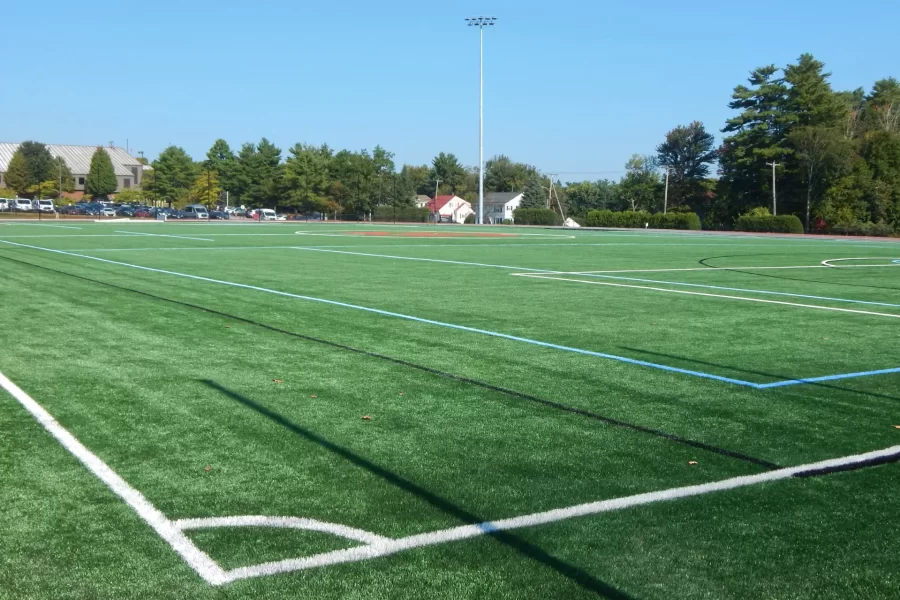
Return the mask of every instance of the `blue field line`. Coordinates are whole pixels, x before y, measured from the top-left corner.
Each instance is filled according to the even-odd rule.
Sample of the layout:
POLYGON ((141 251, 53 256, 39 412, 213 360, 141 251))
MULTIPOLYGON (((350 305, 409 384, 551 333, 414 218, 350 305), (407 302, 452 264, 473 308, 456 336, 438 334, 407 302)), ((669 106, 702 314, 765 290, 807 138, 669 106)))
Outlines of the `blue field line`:
MULTIPOLYGON (((599 278, 668 285, 686 287, 690 287, 728 291, 781 296, 837 302, 898 308, 900 308, 900 304, 830 297, 763 290, 739 288, 702 284, 666 281, 630 277, 585 273, 578 273, 577 277, 588 277, 599 278)), ((741 267, 727 267, 731 270, 739 270, 741 267)), ((712 268, 709 270, 718 270, 718 268, 712 268)))
POLYGON ((756 387, 761 390, 784 387, 795 385, 810 384, 848 379, 890 374, 900 373, 900 368, 892 368, 887 369, 832 375, 819 377, 790 380, 783 381, 765 384, 757 384, 756 387))
POLYGON ((900 368, 841 375, 835 375, 817 378, 790 380, 766 384, 761 384, 713 374, 659 364, 641 360, 545 342, 498 332, 422 318, 364 306, 297 294, 256 286, 143 266, 65 251, 0 240, 2 244, 79 258, 151 272, 268 293, 276 295, 362 311, 391 317, 514 341, 536 346, 616 361, 623 363, 645 367, 762 390, 792 385, 900 372, 900 368))

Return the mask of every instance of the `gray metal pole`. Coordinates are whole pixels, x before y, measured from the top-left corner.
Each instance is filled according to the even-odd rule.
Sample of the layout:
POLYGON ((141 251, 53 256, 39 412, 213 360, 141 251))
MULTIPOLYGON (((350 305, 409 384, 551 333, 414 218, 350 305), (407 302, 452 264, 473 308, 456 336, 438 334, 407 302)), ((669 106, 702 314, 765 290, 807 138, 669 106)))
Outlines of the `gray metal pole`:
POLYGON ((668 166, 666 166, 666 181, 665 185, 664 206, 664 214, 667 214, 667 204, 668 196, 669 182, 669 178, 670 170, 668 166))
POLYGON ((766 163, 767 165, 772 166, 772 180, 773 202, 773 215, 777 217, 777 205, 776 182, 776 167, 781 165, 776 162, 771 163, 766 163))
POLYGON ((480 82, 479 105, 479 199, 478 222, 479 225, 483 224, 484 178, 483 136, 483 91, 484 87, 483 82, 483 33, 484 25, 482 24, 480 28, 480 82))

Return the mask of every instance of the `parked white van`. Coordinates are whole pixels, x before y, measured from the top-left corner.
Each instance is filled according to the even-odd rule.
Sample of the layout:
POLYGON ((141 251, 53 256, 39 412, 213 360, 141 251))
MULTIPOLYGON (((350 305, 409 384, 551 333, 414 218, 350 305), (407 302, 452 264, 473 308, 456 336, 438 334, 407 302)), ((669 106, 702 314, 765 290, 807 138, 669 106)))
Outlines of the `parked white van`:
POLYGON ((202 205, 197 204, 189 205, 183 209, 186 218, 209 219, 209 214, 206 207, 202 205))
POLYGON ((32 203, 30 199, 25 199, 17 198, 11 200, 9 204, 11 210, 18 211, 29 211, 33 210, 32 203))
POLYGON ((265 221, 272 221, 277 220, 277 215, 274 210, 265 208, 257 209, 258 219, 265 221))
POLYGON ((8 199, 4 198, 0 198, 0 211, 5 211, 9 210, 9 203, 8 199))
POLYGON ((35 208, 40 212, 50 213, 55 212, 55 207, 53 201, 48 199, 42 199, 36 201, 35 208))

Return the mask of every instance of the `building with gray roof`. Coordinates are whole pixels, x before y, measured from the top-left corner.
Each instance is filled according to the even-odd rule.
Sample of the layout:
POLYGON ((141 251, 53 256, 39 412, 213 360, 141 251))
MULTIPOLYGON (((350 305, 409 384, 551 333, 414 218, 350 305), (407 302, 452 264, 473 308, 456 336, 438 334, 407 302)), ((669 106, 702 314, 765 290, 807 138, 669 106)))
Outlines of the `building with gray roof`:
MULTIPOLYGON (((84 191, 85 181, 90 168, 91 159, 98 146, 87 146, 46 144, 51 155, 64 159, 73 176, 76 191, 84 191)), ((143 180, 144 165, 136 158, 130 155, 126 149, 117 147, 102 147, 110 156, 118 183, 117 192, 122 190, 140 187, 143 180)), ((0 143, 0 188, 6 188, 5 176, 10 161, 20 145, 19 143, 0 143)))

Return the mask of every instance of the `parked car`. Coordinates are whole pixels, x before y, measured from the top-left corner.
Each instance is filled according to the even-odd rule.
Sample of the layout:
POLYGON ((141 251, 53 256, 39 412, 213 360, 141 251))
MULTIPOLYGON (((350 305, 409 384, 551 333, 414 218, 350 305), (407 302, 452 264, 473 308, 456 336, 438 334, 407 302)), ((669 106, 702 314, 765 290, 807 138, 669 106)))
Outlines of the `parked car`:
POLYGON ((135 216, 134 211, 130 208, 123 207, 116 210, 116 215, 123 217, 131 217, 135 216))
POLYGON ((209 219, 209 213, 206 207, 202 205, 198 204, 193 204, 185 207, 184 211, 183 211, 187 218, 205 219, 209 219))
POLYGON ((55 207, 53 201, 49 199, 41 199, 34 202, 34 206, 38 212, 51 213, 55 212, 55 207))
POLYGON ((32 200, 28 199, 15 198, 10 200, 9 204, 10 210, 22 212, 31 211, 33 210, 32 200))
POLYGON ((0 211, 8 211, 9 209, 9 200, 5 198, 0 198, 0 211))
POLYGON ((102 208, 99 212, 99 216, 106 217, 116 217, 116 211, 112 206, 102 208))
POLYGON ((209 214, 209 218, 212 220, 226 220, 231 218, 231 214, 227 212, 223 211, 211 211, 209 214))
POLYGON ((134 211, 133 216, 137 218, 150 218, 154 216, 154 215, 149 208, 145 208, 141 207, 134 211))
POLYGON ((273 221, 277 220, 277 215, 274 210, 270 209, 263 208, 256 211, 258 216, 253 217, 258 220, 269 221, 273 221))

